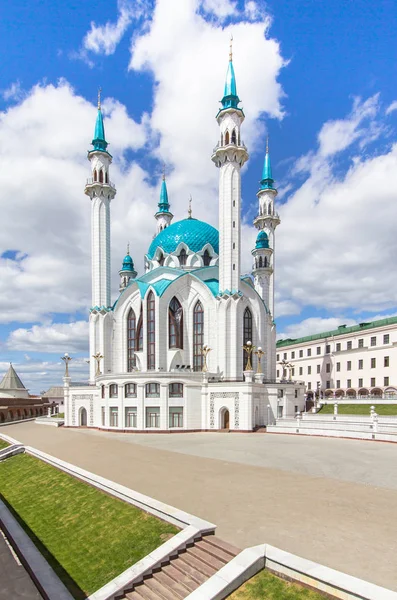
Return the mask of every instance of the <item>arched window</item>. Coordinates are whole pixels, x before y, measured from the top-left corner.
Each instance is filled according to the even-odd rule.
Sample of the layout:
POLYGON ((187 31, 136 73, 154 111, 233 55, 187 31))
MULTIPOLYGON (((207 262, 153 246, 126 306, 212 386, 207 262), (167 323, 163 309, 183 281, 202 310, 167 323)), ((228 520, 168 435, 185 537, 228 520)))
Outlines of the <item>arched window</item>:
POLYGON ((147 370, 155 370, 155 300, 153 292, 150 292, 147 299, 147 370))
POLYGON ((109 387, 109 397, 112 398, 117 398, 118 396, 118 385, 116 384, 111 384, 109 387))
POLYGON ((127 371, 129 372, 133 371, 133 370, 136 365, 136 359, 135 355, 136 345, 136 319, 134 311, 131 308, 128 313, 127 320, 127 371))
POLYGON ((169 348, 183 348, 183 310, 181 305, 175 296, 171 301, 169 305, 169 348))
POLYGON ((171 383, 169 386, 169 397, 183 397, 183 384, 181 383, 171 383))
POLYGON ((179 255, 179 260, 180 266, 184 266, 186 265, 187 257, 186 249, 182 248, 179 255))
POLYGON ((200 301, 197 301, 193 313, 193 371, 202 371, 203 365, 203 358, 202 349, 204 342, 204 313, 202 305, 200 301))
POLYGON ((96 183, 97 180, 97 173, 96 168, 93 173, 93 178, 96 183))
POLYGON ((260 269, 263 265, 262 262, 262 256, 260 256, 259 259, 259 267, 260 269))
POLYGON ((268 265, 268 261, 267 257, 264 257, 264 267, 267 267, 268 265))
POLYGON ((102 183, 103 183, 103 172, 101 169, 99 172, 99 182, 102 183))
POLYGON ((230 142, 229 133, 230 132, 226 131, 225 138, 225 145, 229 145, 230 142))
POLYGON ((137 393, 136 384, 134 383, 129 383, 125 385, 125 397, 128 398, 133 397, 137 397, 137 393))
MULTIPOLYGON (((244 312, 243 321, 243 344, 246 345, 248 341, 252 341, 252 335, 253 331, 252 326, 252 314, 249 308, 247 307, 244 312)), ((244 371, 247 363, 248 356, 246 352, 247 351, 243 351, 243 369, 244 371)))
POLYGON ((160 397, 160 384, 158 383, 153 382, 151 383, 147 383, 145 387, 145 396, 149 398, 158 397, 160 397))
POLYGON ((108 183, 108 172, 106 172, 105 175, 105 181, 107 185, 108 183))
POLYGON ((204 254, 203 255, 203 262, 204 266, 210 266, 211 260, 211 256, 208 250, 205 250, 204 254))
MULTIPOLYGON (((161 253, 158 258, 158 262, 160 266, 163 266, 164 264, 165 258, 163 253, 161 253)), ((162 228, 161 229, 162 231, 162 228)))
POLYGON ((237 139, 236 136, 236 130, 234 129, 232 133, 231 140, 232 143, 235 144, 236 144, 237 139))
POLYGON ((136 351, 142 351, 143 349, 143 307, 141 302, 140 316, 139 317, 137 326, 136 331, 136 346, 135 344, 136 351))

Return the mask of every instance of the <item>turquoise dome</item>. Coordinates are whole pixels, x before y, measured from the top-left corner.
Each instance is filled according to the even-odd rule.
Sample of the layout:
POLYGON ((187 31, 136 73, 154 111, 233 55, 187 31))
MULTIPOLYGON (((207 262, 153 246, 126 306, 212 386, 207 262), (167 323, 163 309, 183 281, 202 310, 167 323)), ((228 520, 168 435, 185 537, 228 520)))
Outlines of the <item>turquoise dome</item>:
POLYGON ((219 254, 219 233, 214 227, 202 221, 192 218, 188 218, 181 221, 176 222, 162 230, 153 240, 150 246, 147 255, 150 260, 154 257, 157 248, 161 248, 165 254, 169 254, 175 251, 182 241, 192 252, 200 252, 207 243, 211 244, 216 254, 219 254))
POLYGON ((260 231, 257 237, 256 244, 256 249, 267 248, 269 248, 269 243, 268 236, 265 231, 260 231))
POLYGON ((134 264, 132 259, 130 255, 128 254, 123 258, 122 270, 133 270, 134 268, 134 264))

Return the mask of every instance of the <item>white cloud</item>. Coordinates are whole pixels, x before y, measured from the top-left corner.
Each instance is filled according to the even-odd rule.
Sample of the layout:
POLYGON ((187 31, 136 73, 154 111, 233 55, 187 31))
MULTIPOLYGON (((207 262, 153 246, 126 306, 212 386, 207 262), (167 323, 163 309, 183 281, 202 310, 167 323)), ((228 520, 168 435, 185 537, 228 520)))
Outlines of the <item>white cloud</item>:
POLYGON ((388 115, 397 110, 397 100, 394 100, 386 109, 385 114, 388 115))
POLYGON ((45 353, 58 352, 56 353, 88 352, 88 321, 78 321, 70 323, 56 323, 44 326, 34 325, 30 329, 22 328, 17 329, 11 332, 7 340, 6 345, 11 351, 25 351, 45 353))
MULTIPOLYGON (((28 362, 13 362, 13 366, 25 386, 31 394, 38 394, 42 391, 47 391, 52 385, 62 386, 65 368, 63 362, 60 358, 52 362, 48 361, 38 361, 32 360, 28 362)), ((80 381, 84 382, 88 381, 88 365, 84 358, 74 358, 69 366, 69 370, 74 382, 80 381)), ((0 382, 9 367, 9 362, 0 362, 0 382)))
POLYGON ((19 79, 10 85, 10 87, 2 91, 2 95, 3 99, 7 102, 12 101, 19 101, 25 96, 25 92, 22 88, 19 79))
POLYGON ((351 326, 357 324, 356 320, 348 318, 349 319, 332 317, 328 318, 314 317, 310 317, 298 323, 292 324, 285 327, 283 332, 278 335, 278 339, 295 339, 318 333, 334 330, 338 328, 341 325, 351 326))
POLYGON ((236 3, 231 0, 203 0, 202 5, 203 10, 209 13, 216 15, 217 17, 224 18, 233 15, 237 15, 237 10, 236 3))

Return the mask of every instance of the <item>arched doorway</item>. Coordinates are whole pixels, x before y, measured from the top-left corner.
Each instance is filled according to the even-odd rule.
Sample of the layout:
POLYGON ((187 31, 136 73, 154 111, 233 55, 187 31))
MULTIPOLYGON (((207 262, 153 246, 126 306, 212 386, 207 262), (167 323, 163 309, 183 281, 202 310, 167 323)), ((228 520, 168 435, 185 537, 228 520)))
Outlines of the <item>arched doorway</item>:
POLYGON ((85 408, 84 407, 80 409, 79 420, 80 427, 81 426, 87 426, 87 412, 85 408))
POLYGON ((229 429, 230 427, 230 414, 228 409, 224 408, 220 410, 220 429, 229 429))

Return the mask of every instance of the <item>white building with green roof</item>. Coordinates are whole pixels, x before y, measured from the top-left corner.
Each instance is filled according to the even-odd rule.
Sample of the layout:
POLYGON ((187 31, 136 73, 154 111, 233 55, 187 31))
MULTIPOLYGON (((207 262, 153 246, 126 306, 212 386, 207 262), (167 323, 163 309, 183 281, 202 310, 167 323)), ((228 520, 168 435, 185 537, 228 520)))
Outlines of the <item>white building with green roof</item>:
POLYGON ((290 366, 291 374, 294 378, 305 382, 308 398, 344 398, 352 399, 362 397, 393 398, 397 399, 397 316, 370 322, 364 322, 354 326, 340 325, 337 329, 296 339, 285 339, 277 342, 277 377, 282 379, 286 374, 285 360, 290 366))
POLYGON ((123 431, 222 430, 250 431, 278 415, 292 416, 304 407, 303 385, 276 381, 276 334, 274 320, 274 270, 275 230, 280 221, 275 208, 276 191, 272 174, 268 144, 258 196, 258 214, 253 223, 259 231, 252 255, 252 273, 241 276, 241 169, 248 159, 248 151, 242 140, 241 129, 245 117, 237 93, 233 63, 230 55, 224 93, 218 114, 219 138, 211 159, 219 171, 219 231, 211 225, 193 217, 190 209, 188 218, 175 222, 170 207, 167 185, 163 175, 154 226, 156 233, 145 256, 145 273, 138 275, 128 248, 120 270, 120 294, 112 303, 110 291, 110 207, 117 191, 110 179, 111 156, 108 152, 101 108, 99 104, 92 150, 88 154, 93 174, 84 188, 91 201, 92 229, 92 304, 90 314, 90 384, 84 387, 71 385, 70 378, 65 376, 65 426, 88 426, 123 431))

